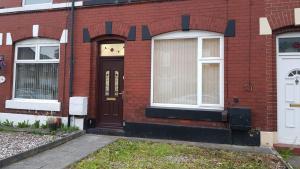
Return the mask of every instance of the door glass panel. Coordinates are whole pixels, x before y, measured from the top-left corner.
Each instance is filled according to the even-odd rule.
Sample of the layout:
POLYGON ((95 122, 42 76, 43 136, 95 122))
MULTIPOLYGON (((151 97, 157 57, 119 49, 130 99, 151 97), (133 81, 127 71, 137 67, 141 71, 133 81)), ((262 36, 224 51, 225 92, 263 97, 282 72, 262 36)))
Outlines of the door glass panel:
POLYGON ((101 44, 100 55, 102 57, 112 57, 116 56, 121 57, 119 56, 124 56, 125 52, 124 47, 125 49, 125 47, 124 43, 120 43, 116 44, 101 44))
POLYGON ((119 71, 115 71, 115 96, 118 96, 119 92, 119 71))
POLYGON ((110 86, 110 71, 106 71, 105 78, 105 96, 109 96, 109 94, 110 90, 109 92, 110 86))
POLYGON ((289 72, 288 77, 293 77, 297 75, 299 76, 300 74, 300 70, 298 69, 294 70, 293 70, 289 72))
POLYGON ((279 41, 279 53, 289 53, 298 52, 296 53, 300 52, 300 37, 296 37, 294 38, 280 38, 279 41))

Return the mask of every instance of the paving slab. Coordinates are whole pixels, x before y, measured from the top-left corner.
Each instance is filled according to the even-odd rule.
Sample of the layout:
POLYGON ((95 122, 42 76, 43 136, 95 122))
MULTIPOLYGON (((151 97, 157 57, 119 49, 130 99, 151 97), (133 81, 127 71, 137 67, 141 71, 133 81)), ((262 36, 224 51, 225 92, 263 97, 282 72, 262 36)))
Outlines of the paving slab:
POLYGON ((63 169, 72 164, 78 161, 99 149, 113 142, 119 138, 114 136, 93 135, 86 134, 82 136, 64 144, 55 148, 36 155, 13 164, 6 167, 3 169, 63 169))
POLYGON ((300 156, 293 156, 287 160, 289 163, 290 164, 295 168, 293 169, 300 169, 300 156))

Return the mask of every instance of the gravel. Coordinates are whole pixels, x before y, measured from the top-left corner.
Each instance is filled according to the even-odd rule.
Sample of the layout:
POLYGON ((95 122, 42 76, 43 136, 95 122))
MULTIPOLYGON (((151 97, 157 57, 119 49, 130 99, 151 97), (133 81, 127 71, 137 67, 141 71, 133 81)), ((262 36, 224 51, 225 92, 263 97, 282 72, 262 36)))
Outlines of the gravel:
POLYGON ((19 132, 5 133, 7 132, 0 132, 0 160, 4 159, 11 156, 21 153, 26 151, 43 145, 52 142, 60 137, 48 135, 36 135, 19 132))

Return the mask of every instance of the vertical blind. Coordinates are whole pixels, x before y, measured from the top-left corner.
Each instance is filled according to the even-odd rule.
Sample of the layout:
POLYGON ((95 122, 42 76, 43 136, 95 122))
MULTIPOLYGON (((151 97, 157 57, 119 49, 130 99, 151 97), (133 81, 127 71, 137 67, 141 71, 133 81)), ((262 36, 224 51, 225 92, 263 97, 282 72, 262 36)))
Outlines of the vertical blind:
POLYGON ((198 39, 194 38, 190 39, 154 40, 153 67, 153 103, 166 104, 198 105, 198 101, 200 98, 202 105, 217 105, 221 104, 221 95, 220 87, 221 83, 220 79, 221 75, 221 62, 222 60, 220 48, 220 38, 198 38, 202 43, 202 52, 198 58, 198 39), (198 63, 200 66, 200 72, 197 71, 198 63), (201 80, 196 77, 201 73, 200 76, 201 80), (201 96, 197 95, 200 90, 201 96))
POLYGON ((16 84, 15 96, 16 98, 37 99, 42 99, 53 100, 59 98, 57 97, 58 89, 58 64, 49 63, 45 64, 23 64, 19 63, 21 64, 17 64, 16 71, 16 79, 15 86, 16 84))
POLYGON ((184 104, 197 105, 197 39, 179 39, 177 40, 159 40, 155 41, 154 56, 154 68, 153 91, 154 95, 153 102, 155 103, 178 104, 184 104))
POLYGON ((220 65, 217 63, 210 63, 208 64, 203 64, 202 67, 202 103, 205 104, 219 104, 220 102, 220 90, 219 86, 220 82, 219 81, 220 77, 219 73, 220 65))
POLYGON ((57 60, 59 59, 59 46, 39 46, 39 44, 32 44, 36 47, 17 47, 16 49, 18 54, 16 62, 15 83, 15 98, 30 99, 56 100, 58 99, 58 67, 59 65, 57 60))

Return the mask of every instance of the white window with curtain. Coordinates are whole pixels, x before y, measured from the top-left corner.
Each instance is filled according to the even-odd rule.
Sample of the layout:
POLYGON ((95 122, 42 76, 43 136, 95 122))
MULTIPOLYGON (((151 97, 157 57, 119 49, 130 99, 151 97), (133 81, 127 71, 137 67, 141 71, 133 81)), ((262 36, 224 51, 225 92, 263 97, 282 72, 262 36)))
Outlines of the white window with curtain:
POLYGON ((21 109, 41 110, 58 111, 60 110, 60 104, 58 104, 58 79, 59 71, 60 49, 60 45, 59 41, 55 40, 47 39, 30 39, 17 43, 15 47, 14 77, 13 95, 13 99, 6 102, 6 108, 21 109), (48 104, 53 103, 55 104, 48 104))
POLYGON ((152 59, 151 106, 168 107, 197 108, 203 108, 224 109, 224 38, 222 34, 202 31, 190 31, 188 32, 172 32, 157 36, 152 39, 152 59))

